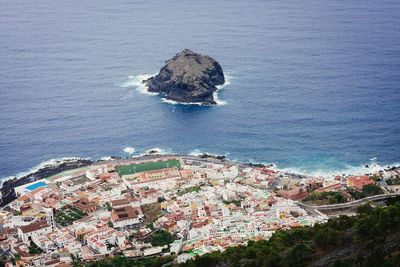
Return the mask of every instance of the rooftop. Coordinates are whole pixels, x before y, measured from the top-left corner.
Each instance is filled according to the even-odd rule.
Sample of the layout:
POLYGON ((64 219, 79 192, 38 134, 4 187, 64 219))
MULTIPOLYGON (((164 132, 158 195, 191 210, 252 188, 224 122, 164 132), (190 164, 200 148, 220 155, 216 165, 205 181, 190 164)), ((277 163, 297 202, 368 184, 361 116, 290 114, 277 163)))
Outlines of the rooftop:
POLYGON ((130 206, 126 206, 121 208, 113 209, 112 214, 111 216, 113 221, 120 221, 137 218, 138 216, 143 214, 140 208, 134 208, 130 206))
POLYGON ((46 220, 40 220, 25 226, 21 226, 20 228, 23 233, 27 233, 39 230, 44 228, 49 227, 49 226, 46 220))

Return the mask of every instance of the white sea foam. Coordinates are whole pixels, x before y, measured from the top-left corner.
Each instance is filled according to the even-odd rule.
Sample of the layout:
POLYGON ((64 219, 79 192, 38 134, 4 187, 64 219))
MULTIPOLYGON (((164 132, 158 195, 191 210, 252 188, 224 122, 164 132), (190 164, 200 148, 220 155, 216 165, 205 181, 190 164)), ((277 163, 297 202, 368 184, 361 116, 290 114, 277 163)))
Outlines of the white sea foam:
POLYGON ((226 105, 227 103, 226 101, 219 99, 219 94, 218 96, 219 91, 226 87, 227 85, 228 87, 231 83, 232 76, 230 74, 226 73, 225 74, 225 83, 222 85, 216 86, 218 90, 213 93, 213 96, 214 100, 219 106, 226 105))
POLYGON ((160 100, 164 103, 172 105, 197 105, 201 106, 204 105, 200 102, 180 102, 164 98, 163 98, 160 100))
MULTIPOLYGON (((195 149, 191 151, 190 151, 188 155, 191 156, 200 156, 204 154, 210 155, 213 156, 221 156, 221 155, 226 157, 228 160, 229 153, 223 153, 225 154, 217 153, 213 153, 205 151, 201 151, 200 149, 195 149)), ((231 160, 234 161, 236 160, 231 160)))
POLYGON ((189 154, 191 156, 199 156, 205 153, 209 154, 206 152, 202 152, 202 151, 198 149, 196 149, 192 150, 189 154))
POLYGON ((110 156, 104 156, 100 158, 99 159, 99 160, 104 161, 109 161, 114 159, 110 156))
POLYGON ((319 177, 331 178, 335 176, 348 175, 359 175, 370 174, 378 172, 394 166, 400 166, 400 163, 395 163, 386 165, 382 165, 378 163, 369 163, 357 166, 348 165, 343 168, 335 170, 322 170, 324 169, 316 170, 311 171, 306 169, 300 168, 279 168, 279 166, 275 167, 274 169, 285 172, 301 174, 319 177))
POLYGON ((134 154, 135 152, 135 148, 133 147, 127 146, 129 147, 125 147, 123 150, 124 152, 130 155, 134 154))
POLYGON ((158 95, 159 95, 159 93, 151 92, 148 91, 148 89, 147 85, 143 83, 143 80, 146 80, 156 75, 157 74, 140 74, 140 75, 133 76, 135 75, 130 75, 128 76, 128 80, 121 84, 121 87, 127 88, 131 87, 136 88, 136 89, 139 93, 153 96, 158 95))
POLYGON ((195 149, 191 151, 190 150, 189 155, 194 156, 200 156, 204 154, 215 155, 223 155, 229 160, 236 162, 246 162, 254 164, 262 164, 268 166, 272 169, 283 172, 291 173, 316 177, 332 178, 336 176, 346 175, 359 175, 370 174, 385 170, 389 168, 389 167, 400 166, 400 163, 386 164, 379 164, 376 157, 370 159, 370 161, 362 165, 357 166, 351 165, 347 165, 343 168, 339 169, 333 169, 329 170, 325 169, 310 170, 305 168, 297 167, 299 168, 294 167, 280 168, 276 163, 260 161, 252 160, 254 159, 241 160, 234 158, 228 158, 229 153, 222 154, 218 154, 202 151, 199 149, 195 149))
POLYGON ((166 149, 155 147, 156 148, 152 148, 145 151, 145 154, 156 154, 163 155, 170 154, 174 154, 172 150, 170 149, 166 149))
POLYGON ((219 90, 213 93, 214 102, 215 101, 217 105, 222 106, 222 105, 226 105, 227 103, 226 101, 222 100, 219 99, 218 92, 219 90))
POLYGON ((222 85, 215 86, 219 89, 218 90, 222 89, 227 86, 231 84, 231 81, 233 76, 229 73, 226 73, 224 74, 225 78, 225 83, 222 85))

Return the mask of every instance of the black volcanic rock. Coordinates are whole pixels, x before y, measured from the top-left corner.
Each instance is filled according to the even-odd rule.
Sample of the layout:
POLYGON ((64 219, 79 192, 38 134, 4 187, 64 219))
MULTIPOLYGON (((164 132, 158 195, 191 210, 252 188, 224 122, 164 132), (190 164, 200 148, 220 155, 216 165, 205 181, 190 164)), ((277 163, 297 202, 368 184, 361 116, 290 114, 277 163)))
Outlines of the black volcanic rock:
POLYGON ((0 200, 0 208, 8 204, 17 198, 14 188, 34 181, 49 177, 60 172, 90 165, 92 164, 92 161, 85 159, 68 159, 64 160, 58 162, 57 164, 53 165, 46 166, 34 172, 19 178, 16 178, 4 181, 0 190, 1 195, 0 200))
POLYGON ((217 104, 216 103, 212 94, 217 90, 217 85, 222 85, 225 81, 223 71, 219 63, 210 57, 196 53, 188 49, 185 49, 166 62, 165 66, 161 68, 159 73, 155 76, 148 79, 142 82, 146 83, 150 92, 159 92, 165 94, 166 99, 172 100, 185 103, 194 102, 200 102, 205 105, 217 104))

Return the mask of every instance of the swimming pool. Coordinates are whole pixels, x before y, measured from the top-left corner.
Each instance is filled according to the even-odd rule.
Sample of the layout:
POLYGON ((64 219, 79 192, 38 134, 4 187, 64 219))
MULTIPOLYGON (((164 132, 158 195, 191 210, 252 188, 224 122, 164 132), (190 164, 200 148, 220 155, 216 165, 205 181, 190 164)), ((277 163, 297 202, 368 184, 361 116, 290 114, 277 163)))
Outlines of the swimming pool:
POLYGON ((27 190, 32 191, 40 187, 47 187, 47 184, 44 182, 40 181, 40 182, 35 183, 26 187, 27 190))

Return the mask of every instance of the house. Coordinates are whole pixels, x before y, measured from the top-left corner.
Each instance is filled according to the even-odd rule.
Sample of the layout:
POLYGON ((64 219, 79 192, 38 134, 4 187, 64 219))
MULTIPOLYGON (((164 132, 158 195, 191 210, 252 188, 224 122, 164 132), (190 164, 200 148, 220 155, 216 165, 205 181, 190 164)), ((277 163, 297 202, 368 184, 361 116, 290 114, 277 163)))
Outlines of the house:
POLYGON ((167 168, 161 169, 142 172, 134 174, 128 175, 123 176, 123 180, 127 187, 131 188, 138 187, 146 187, 165 190, 175 188, 177 181, 181 179, 181 176, 178 167, 173 167, 171 168, 167 168))
POLYGON ((126 206, 139 207, 140 205, 140 199, 136 199, 128 196, 129 197, 122 198, 124 199, 120 199, 112 200, 110 203, 112 208, 116 209, 117 208, 128 207, 126 206))
POLYGON ((296 186, 296 187, 293 188, 289 190, 279 190, 277 193, 281 196, 288 199, 295 200, 299 200, 306 197, 308 194, 308 193, 305 189, 296 186))
POLYGON ((38 237, 42 235, 51 233, 52 231, 52 227, 48 223, 46 220, 40 220, 18 228, 18 236, 24 243, 29 244, 33 237, 38 237))
POLYGON ((388 185, 388 187, 387 187, 389 191, 395 193, 400 194, 400 185, 388 185))
POLYGON ((89 247, 94 250, 101 254, 107 254, 113 251, 114 247, 118 247, 123 248, 126 239, 123 233, 109 227, 102 227, 97 230, 90 233, 85 236, 86 242, 89 247))
POLYGON ((349 176, 347 179, 347 186, 350 188, 354 188, 357 190, 362 190, 364 186, 368 185, 375 184, 375 181, 371 179, 366 175, 362 176, 349 176))
POLYGON ((179 171, 181 176, 184 180, 190 180, 194 178, 194 172, 191 170, 185 169, 183 169, 179 171))
POLYGON ((79 202, 74 203, 73 206, 77 209, 87 213, 95 212, 96 211, 98 207, 95 203, 91 202, 86 198, 82 198, 77 201, 79 202))
POLYGON ((102 166, 97 166, 91 169, 86 171, 86 177, 92 181, 99 177, 101 175, 108 172, 108 166, 106 165, 100 165, 102 166))
POLYGON ((336 184, 332 184, 321 188, 319 188, 316 190, 314 191, 319 192, 332 192, 337 191, 343 186, 339 183, 334 183, 336 184))
POLYGON ((113 209, 111 215, 111 223, 112 221, 114 227, 117 228, 121 228, 133 226, 142 223, 144 220, 144 216, 142 211, 140 207, 124 206, 126 207, 116 208, 118 209, 113 209))

